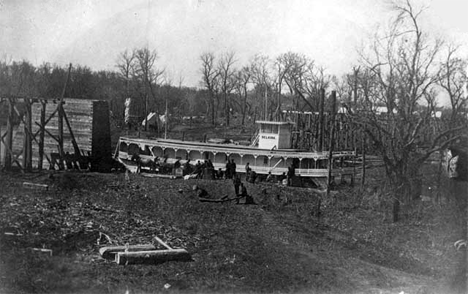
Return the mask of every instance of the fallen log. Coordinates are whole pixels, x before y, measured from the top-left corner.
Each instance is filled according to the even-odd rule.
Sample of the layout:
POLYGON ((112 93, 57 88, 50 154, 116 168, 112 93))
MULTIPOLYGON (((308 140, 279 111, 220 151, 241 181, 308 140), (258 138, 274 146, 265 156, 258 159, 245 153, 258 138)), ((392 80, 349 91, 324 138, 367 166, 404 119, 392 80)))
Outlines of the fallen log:
POLYGON ((242 197, 227 198, 225 197, 217 199, 213 199, 209 198, 199 197, 199 201, 202 202, 214 202, 218 203, 230 201, 236 200, 244 198, 244 196, 240 196, 242 197))
POLYGON ((115 262, 120 265, 135 264, 155 264, 162 263, 168 261, 192 261, 190 254, 184 249, 169 249, 167 250, 138 251, 136 252, 118 252, 115 256, 115 262))
POLYGON ((141 176, 149 178, 162 178, 171 179, 175 179, 178 177, 174 175, 160 174, 154 174, 142 173, 141 176))
POLYGON ((99 249, 99 252, 102 257, 106 259, 115 259, 116 254, 119 252, 125 252, 126 250, 131 252, 155 250, 157 248, 152 244, 144 244, 142 245, 118 246, 109 246, 103 247, 99 249))
POLYGON ((214 202, 218 203, 222 202, 231 201, 228 199, 214 199, 199 197, 199 201, 202 202, 214 202))
POLYGON ((23 182, 23 186, 26 188, 42 190, 46 190, 46 192, 49 188, 49 186, 45 184, 41 184, 28 182, 23 182))
POLYGON ((52 256, 52 251, 51 249, 37 248, 32 248, 33 251, 36 252, 44 253, 50 256, 52 256))
POLYGON ((23 234, 17 233, 17 234, 10 232, 4 232, 4 235, 7 236, 12 236, 16 237, 19 236, 23 236, 23 234))

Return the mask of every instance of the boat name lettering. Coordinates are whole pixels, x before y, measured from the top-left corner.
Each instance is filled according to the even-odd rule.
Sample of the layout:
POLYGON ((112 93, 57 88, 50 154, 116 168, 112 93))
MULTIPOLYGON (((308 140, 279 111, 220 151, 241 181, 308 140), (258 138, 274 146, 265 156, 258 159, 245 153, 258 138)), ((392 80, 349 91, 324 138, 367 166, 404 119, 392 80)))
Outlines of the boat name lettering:
POLYGON ((262 135, 261 138, 264 139, 276 139, 276 137, 274 136, 268 136, 262 135))

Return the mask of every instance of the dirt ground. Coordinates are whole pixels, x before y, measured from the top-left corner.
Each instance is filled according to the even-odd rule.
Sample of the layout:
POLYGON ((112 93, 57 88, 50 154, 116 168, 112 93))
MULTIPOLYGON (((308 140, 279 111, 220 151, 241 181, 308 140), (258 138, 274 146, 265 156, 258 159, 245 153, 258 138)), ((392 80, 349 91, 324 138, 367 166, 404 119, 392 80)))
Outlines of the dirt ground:
MULTIPOLYGON (((438 191, 429 189, 437 180, 436 167, 428 165, 425 171, 423 195, 432 197, 438 193, 441 201, 418 201, 402 207, 402 221, 392 224, 390 187, 386 187, 383 170, 371 169, 365 188, 339 185, 328 198, 318 190, 283 186, 271 183, 244 183, 257 205, 237 205, 233 202, 216 203, 200 202, 192 188, 195 184, 206 190, 211 198, 234 197, 234 189, 231 180, 188 180, 147 177, 137 174, 64 171, 58 172, 45 171, 26 174, 0 171, 0 293, 267 293, 386 293, 451 294, 466 293, 466 249, 456 250, 453 242, 466 237, 466 210, 447 191, 448 183, 443 182, 438 191), (174 248, 185 248, 193 259, 188 262, 173 261, 155 264, 119 265, 98 255, 102 246, 152 244, 162 249, 154 237, 159 237, 174 248)), ((168 137, 189 140, 200 140, 212 138, 231 138, 237 140, 248 140, 253 132, 252 127, 214 128, 210 126, 181 125, 173 128, 168 137)), ((114 147, 120 134, 129 135, 112 127, 114 147)), ((140 137, 151 137, 156 134, 140 133, 140 137)))
POLYGON ((449 197, 439 203, 420 201, 403 209, 401 223, 391 223, 390 201, 386 197, 379 170, 375 170, 366 188, 343 186, 337 187, 330 198, 315 190, 283 186, 269 183, 246 184, 257 205, 237 205, 233 202, 217 203, 200 202, 192 188, 195 184, 207 190, 211 198, 234 196, 233 184, 228 180, 193 180, 149 178, 143 175, 119 173, 102 174, 66 171, 25 174, 0 172, 0 293, 278 293, 465 293, 466 250, 456 250, 453 243, 466 235, 464 215, 449 197), (120 265, 100 257, 99 248, 112 245, 156 244, 155 235, 175 248, 184 248, 192 255, 192 262, 175 261, 146 265, 120 265), (33 186, 24 183, 42 184, 48 186, 33 186), (321 211, 316 209, 321 197, 321 211))

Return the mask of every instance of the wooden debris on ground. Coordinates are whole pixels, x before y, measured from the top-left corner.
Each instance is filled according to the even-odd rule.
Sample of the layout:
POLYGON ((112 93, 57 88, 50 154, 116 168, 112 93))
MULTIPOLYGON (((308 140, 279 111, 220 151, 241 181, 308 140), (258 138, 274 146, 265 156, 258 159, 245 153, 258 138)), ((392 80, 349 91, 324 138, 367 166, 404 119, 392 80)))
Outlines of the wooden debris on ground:
POLYGON ((116 254, 119 252, 123 252, 127 251, 131 252, 140 251, 145 251, 154 250, 157 248, 152 244, 144 244, 142 245, 120 246, 111 246, 103 247, 99 249, 99 252, 102 257, 106 259, 115 259, 116 254))
POLYGON ((35 252, 44 253, 50 256, 52 256, 52 252, 53 253, 51 249, 39 248, 33 248, 31 249, 35 252))
POLYGON ((141 173, 140 175, 144 177, 151 178, 160 178, 171 179, 182 178, 180 177, 175 175, 161 174, 157 174, 141 173))
POLYGON ((138 251, 134 252, 117 252, 115 259, 116 263, 120 265, 135 264, 156 264, 161 263, 167 261, 190 261, 191 257, 189 253, 184 249, 166 249, 164 250, 138 251))
POLYGON ((158 237, 153 238, 159 243, 167 249, 161 250, 156 250, 154 245, 131 245, 100 248, 100 252, 103 257, 106 256, 107 258, 114 254, 116 263, 120 265, 137 264, 156 264, 168 261, 188 261, 192 260, 191 255, 184 249, 176 249, 172 248, 166 243, 158 237))
POLYGON ((42 190, 46 190, 46 192, 49 188, 49 186, 45 184, 34 183, 30 182, 23 182, 23 187, 33 189, 42 190))
POLYGON ((4 236, 10 237, 8 236, 17 237, 23 236, 23 234, 19 233, 16 234, 11 232, 4 232, 4 236))
POLYGON ((199 197, 199 201, 202 202, 214 202, 218 203, 231 201, 236 200, 238 200, 244 198, 244 196, 231 198, 228 198, 228 196, 224 196, 224 197, 216 199, 201 197, 199 197))
POLYGON ((213 199, 209 198, 199 197, 199 201, 202 202, 221 203, 222 203, 235 200, 239 201, 237 204, 241 204, 246 205, 256 204, 252 196, 248 195, 246 196, 241 196, 230 198, 226 197, 228 196, 221 197, 223 198, 213 199), (245 199, 241 202, 238 200, 245 199))

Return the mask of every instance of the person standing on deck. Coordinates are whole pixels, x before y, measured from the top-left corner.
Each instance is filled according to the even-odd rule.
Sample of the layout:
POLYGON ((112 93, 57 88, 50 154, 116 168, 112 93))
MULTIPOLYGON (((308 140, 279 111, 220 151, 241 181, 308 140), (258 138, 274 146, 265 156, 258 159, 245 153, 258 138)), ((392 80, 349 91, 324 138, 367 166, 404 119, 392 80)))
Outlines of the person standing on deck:
POLYGON ((190 174, 192 172, 192 168, 190 164, 190 159, 188 159, 186 163, 185 163, 183 168, 184 170, 184 175, 190 174))
POLYGON ((230 179, 232 175, 231 168, 231 163, 229 159, 228 158, 226 165, 226 179, 230 179))
POLYGON ((288 186, 292 186, 292 181, 294 180, 292 180, 295 174, 295 168, 293 164, 291 164, 288 168, 287 178, 288 180, 288 186))
POLYGON ((234 160, 235 159, 232 159, 231 164, 231 168, 232 176, 235 177, 236 175, 236 164, 234 160))
POLYGON ((246 181, 249 181, 250 172, 251 172, 250 164, 249 162, 245 165, 246 181))

